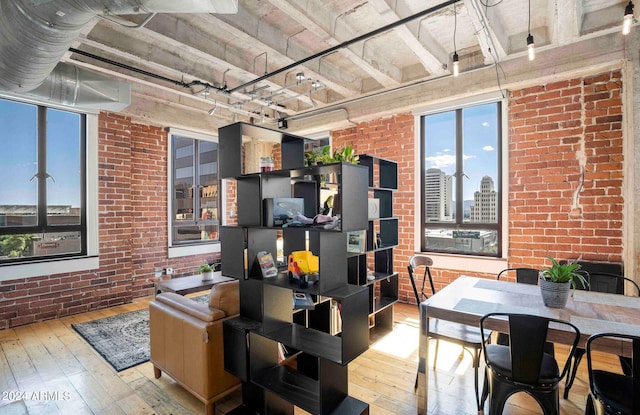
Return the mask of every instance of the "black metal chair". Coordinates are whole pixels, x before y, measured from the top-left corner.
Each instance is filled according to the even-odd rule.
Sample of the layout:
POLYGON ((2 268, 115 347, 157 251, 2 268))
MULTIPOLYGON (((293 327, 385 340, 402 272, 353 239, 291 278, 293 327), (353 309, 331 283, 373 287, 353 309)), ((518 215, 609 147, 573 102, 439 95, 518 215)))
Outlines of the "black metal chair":
MULTIPOLYGON (((589 283, 588 287, 584 288, 577 284, 578 289, 587 289, 591 291, 616 294, 624 294, 624 286, 627 282, 632 288, 634 296, 640 296, 640 288, 636 282, 620 275, 600 272, 590 272, 585 277, 589 283)), ((567 377, 563 397, 566 399, 573 384, 576 376, 578 367, 585 353, 585 349, 581 348, 577 348, 574 358, 572 366, 567 377)), ((618 356, 624 373, 628 375, 631 370, 631 361, 623 356, 618 356)))
POLYGON ((483 390, 482 401, 489 395, 490 399, 489 415, 497 415, 502 414, 506 400, 514 393, 523 391, 532 396, 540 405, 545 415, 559 415, 559 394, 558 385, 560 381, 567 373, 571 358, 576 347, 580 336, 579 329, 573 324, 557 319, 520 314, 506 313, 490 313, 481 318, 479 326, 483 335, 486 319, 508 319, 508 329, 510 337, 510 346, 494 344, 482 345, 486 366, 486 375, 487 381, 483 390), (549 323, 566 326, 568 330, 574 333, 574 337, 569 355, 561 373, 554 356, 544 351, 549 323))
POLYGON ((505 276, 511 273, 515 273, 516 281, 518 283, 522 283, 534 285, 538 284, 539 273, 539 269, 529 268, 521 268, 508 268, 503 270, 498 274, 496 279, 500 280, 501 276, 505 276))
MULTIPOLYGON (((434 362, 437 360, 439 341, 441 339, 461 346, 471 354, 475 378, 475 393, 479 411, 482 406, 480 399, 478 383, 478 374, 483 341, 488 342, 490 338, 490 333, 483 337, 478 327, 471 326, 447 321, 429 318, 429 337, 436 340, 435 358, 434 362)), ((432 295, 436 293, 430 268, 433 264, 432 259, 427 256, 421 255, 415 255, 410 258, 409 264, 407 268, 418 307, 420 303, 428 298, 425 292, 425 286, 428 279, 432 295), (418 267, 424 267, 420 291, 419 292, 415 274, 418 267)), ((414 390, 417 386, 418 379, 416 375, 414 390)))
MULTIPOLYGON (((520 283, 534 285, 538 285, 539 274, 540 270, 532 268, 519 267, 517 268, 510 268, 504 269, 497 275, 496 279, 500 280, 501 276, 507 276, 505 275, 515 274, 516 283, 520 283)), ((498 333, 496 340, 497 344, 505 345, 509 345, 509 338, 507 334, 503 333, 498 333)), ((545 352, 554 355, 554 344, 548 341, 545 346, 545 352)))
POLYGON ((585 411, 585 415, 640 415, 640 336, 611 333, 598 333, 589 337, 586 343, 586 350, 590 390, 585 411), (633 366, 631 374, 622 374, 594 369, 591 354, 593 345, 608 338, 631 341, 633 366))

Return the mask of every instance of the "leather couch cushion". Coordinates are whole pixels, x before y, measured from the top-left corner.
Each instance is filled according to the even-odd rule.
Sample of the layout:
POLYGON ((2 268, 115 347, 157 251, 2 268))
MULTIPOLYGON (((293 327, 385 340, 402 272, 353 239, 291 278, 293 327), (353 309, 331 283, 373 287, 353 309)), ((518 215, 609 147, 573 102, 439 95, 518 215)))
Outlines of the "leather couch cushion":
POLYGON ((239 281, 237 280, 217 284, 213 286, 209 295, 209 307, 221 310, 228 316, 239 314, 240 309, 239 298, 239 281))
POLYGON ((216 320, 224 318, 226 315, 223 310, 212 308, 206 304, 201 304, 197 302, 178 294, 168 292, 170 293, 162 293, 156 296, 157 301, 168 305, 174 309, 181 311, 198 319, 204 322, 212 322, 216 320))

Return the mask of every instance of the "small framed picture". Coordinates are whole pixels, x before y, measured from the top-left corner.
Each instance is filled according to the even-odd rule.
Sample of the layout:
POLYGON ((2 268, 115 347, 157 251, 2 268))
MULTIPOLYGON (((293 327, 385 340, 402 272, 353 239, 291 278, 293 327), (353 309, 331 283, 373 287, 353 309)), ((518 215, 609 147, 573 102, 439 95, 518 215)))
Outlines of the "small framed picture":
POLYGON ((361 231, 355 231, 347 233, 347 252, 354 253, 365 253, 365 242, 366 230, 361 231))

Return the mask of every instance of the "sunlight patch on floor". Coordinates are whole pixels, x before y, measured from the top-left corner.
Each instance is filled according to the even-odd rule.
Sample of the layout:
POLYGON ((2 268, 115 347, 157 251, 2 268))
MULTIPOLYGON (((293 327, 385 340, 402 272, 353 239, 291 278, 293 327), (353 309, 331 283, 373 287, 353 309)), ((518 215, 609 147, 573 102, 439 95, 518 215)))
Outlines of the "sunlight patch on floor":
POLYGON ((418 346, 418 328, 399 323, 394 326, 393 331, 387 334, 373 344, 370 348, 399 358, 404 359, 409 359, 413 354, 417 352, 418 346))
MULTIPOLYGON (((464 374, 467 370, 471 370, 472 362, 471 355, 460 346, 441 340, 438 350, 437 361, 436 365, 437 369, 449 372, 455 370, 456 375, 464 374), (464 356, 460 354, 464 352, 464 356)), ((433 367, 435 357, 436 345, 436 341, 432 339, 429 342, 429 363, 430 367, 433 367)))

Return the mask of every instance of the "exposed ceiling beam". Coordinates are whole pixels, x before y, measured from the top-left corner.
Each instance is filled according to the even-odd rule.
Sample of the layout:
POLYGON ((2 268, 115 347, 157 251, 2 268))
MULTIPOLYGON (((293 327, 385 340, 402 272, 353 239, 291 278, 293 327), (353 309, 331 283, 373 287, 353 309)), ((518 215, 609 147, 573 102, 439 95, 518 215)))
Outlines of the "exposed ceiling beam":
MULTIPOLYGON (((287 50, 287 42, 279 42, 283 45, 279 45, 274 42, 267 43, 269 40, 262 37, 258 38, 251 35, 242 30, 242 26, 241 22, 237 20, 240 16, 233 15, 217 16, 208 14, 199 16, 218 28, 232 34, 236 38, 234 42, 240 42, 248 45, 263 52, 267 52, 268 56, 273 56, 277 55, 281 56, 284 62, 284 66, 293 63, 299 59, 299 57, 292 58, 287 50)), ((331 89, 346 97, 354 96, 358 92, 352 85, 339 83, 334 81, 335 76, 330 77, 322 73, 323 71, 319 63, 315 69, 307 64, 303 66, 308 75, 318 80, 331 89)), ((267 27, 267 23, 261 23, 261 31, 271 31, 277 34, 277 29, 267 27)), ((334 71, 341 71, 341 68, 333 68, 334 71)), ((305 52, 300 50, 299 55, 305 52)))
POLYGON ((554 3, 555 6, 553 12, 556 18, 552 20, 553 24, 552 29, 553 30, 552 39, 556 45, 564 45, 575 41, 579 36, 580 21, 582 14, 582 2, 574 0, 556 0, 554 3))
MULTIPOLYGON (((444 75, 447 71, 443 65, 449 63, 449 56, 442 48, 435 38, 427 33, 420 33, 420 20, 412 22, 415 29, 412 31, 405 25, 398 26, 393 30, 414 53, 425 69, 433 76, 444 75), (427 43, 428 47, 424 46, 427 43)), ((408 16, 400 16, 387 4, 385 0, 369 0, 369 4, 373 6, 385 21, 386 25, 408 16)))
MULTIPOLYGON (((327 31, 314 21, 310 15, 305 13, 298 9, 298 3, 293 4, 285 0, 269 0, 271 4, 277 7, 324 42, 331 47, 339 44, 342 42, 335 38, 327 31)), ((339 51, 343 56, 350 60, 350 62, 359 67, 382 85, 397 86, 402 80, 388 75, 386 72, 391 72, 390 70, 384 71, 375 68, 354 51, 352 47, 347 47, 339 51)))
POLYGON ((463 0, 464 5, 468 11, 468 15, 475 30, 477 40, 484 57, 485 64, 493 63, 495 58, 499 63, 507 57, 507 51, 508 39, 496 16, 491 22, 485 13, 482 6, 478 0, 463 0))
MULTIPOLYGON (((207 79, 201 73, 195 74, 185 72, 186 68, 177 69, 169 66, 172 62, 156 62, 156 56, 149 56, 141 57, 137 55, 132 51, 127 51, 116 48, 95 40, 79 37, 80 43, 106 53, 119 60, 119 62, 131 65, 133 63, 137 64, 140 68, 148 68, 147 70, 155 73, 160 72, 179 80, 186 77, 190 80, 200 80, 206 82, 211 82, 207 79)), ((236 92, 229 96, 238 101, 247 101, 252 102, 257 106, 262 106, 266 107, 268 103, 244 93, 236 92)), ((297 112, 288 108, 278 107, 277 111, 290 114, 297 112)), ((91 35, 99 37, 99 32, 95 31, 91 35)), ((132 42, 126 42, 122 45, 132 45, 133 39, 132 42)), ((220 99, 226 99, 226 96, 220 96, 220 99)), ((304 97, 305 101, 310 99, 308 97, 304 97)), ((312 106, 310 100, 308 105, 312 106)), ((216 91, 211 91, 212 95, 216 91)), ((191 91, 192 93, 198 91, 191 91)))
MULTIPOLYGON (((216 76, 215 71, 219 72, 219 78, 211 81, 222 82, 222 74, 228 70, 233 75, 229 75, 240 80, 240 81, 254 79, 256 75, 248 70, 233 64, 227 56, 219 57, 212 47, 208 49, 211 39, 203 39, 194 32, 188 32, 188 24, 171 15, 159 14, 146 26, 135 31, 136 37, 144 36, 149 39, 149 48, 152 52, 156 45, 164 45, 172 50, 174 55, 185 53, 192 56, 194 64, 206 64, 214 68, 211 75, 212 79, 216 76), (160 25, 163 29, 162 33, 155 30, 160 25)), ((282 88, 282 85, 269 80, 264 80, 262 84, 274 90, 282 88)), ((303 96, 298 98, 309 106, 313 105, 309 98, 303 96)), ((131 30, 113 26, 113 30, 121 33, 131 30)), ((285 90, 284 93, 289 96, 297 95, 296 91, 285 90)))

